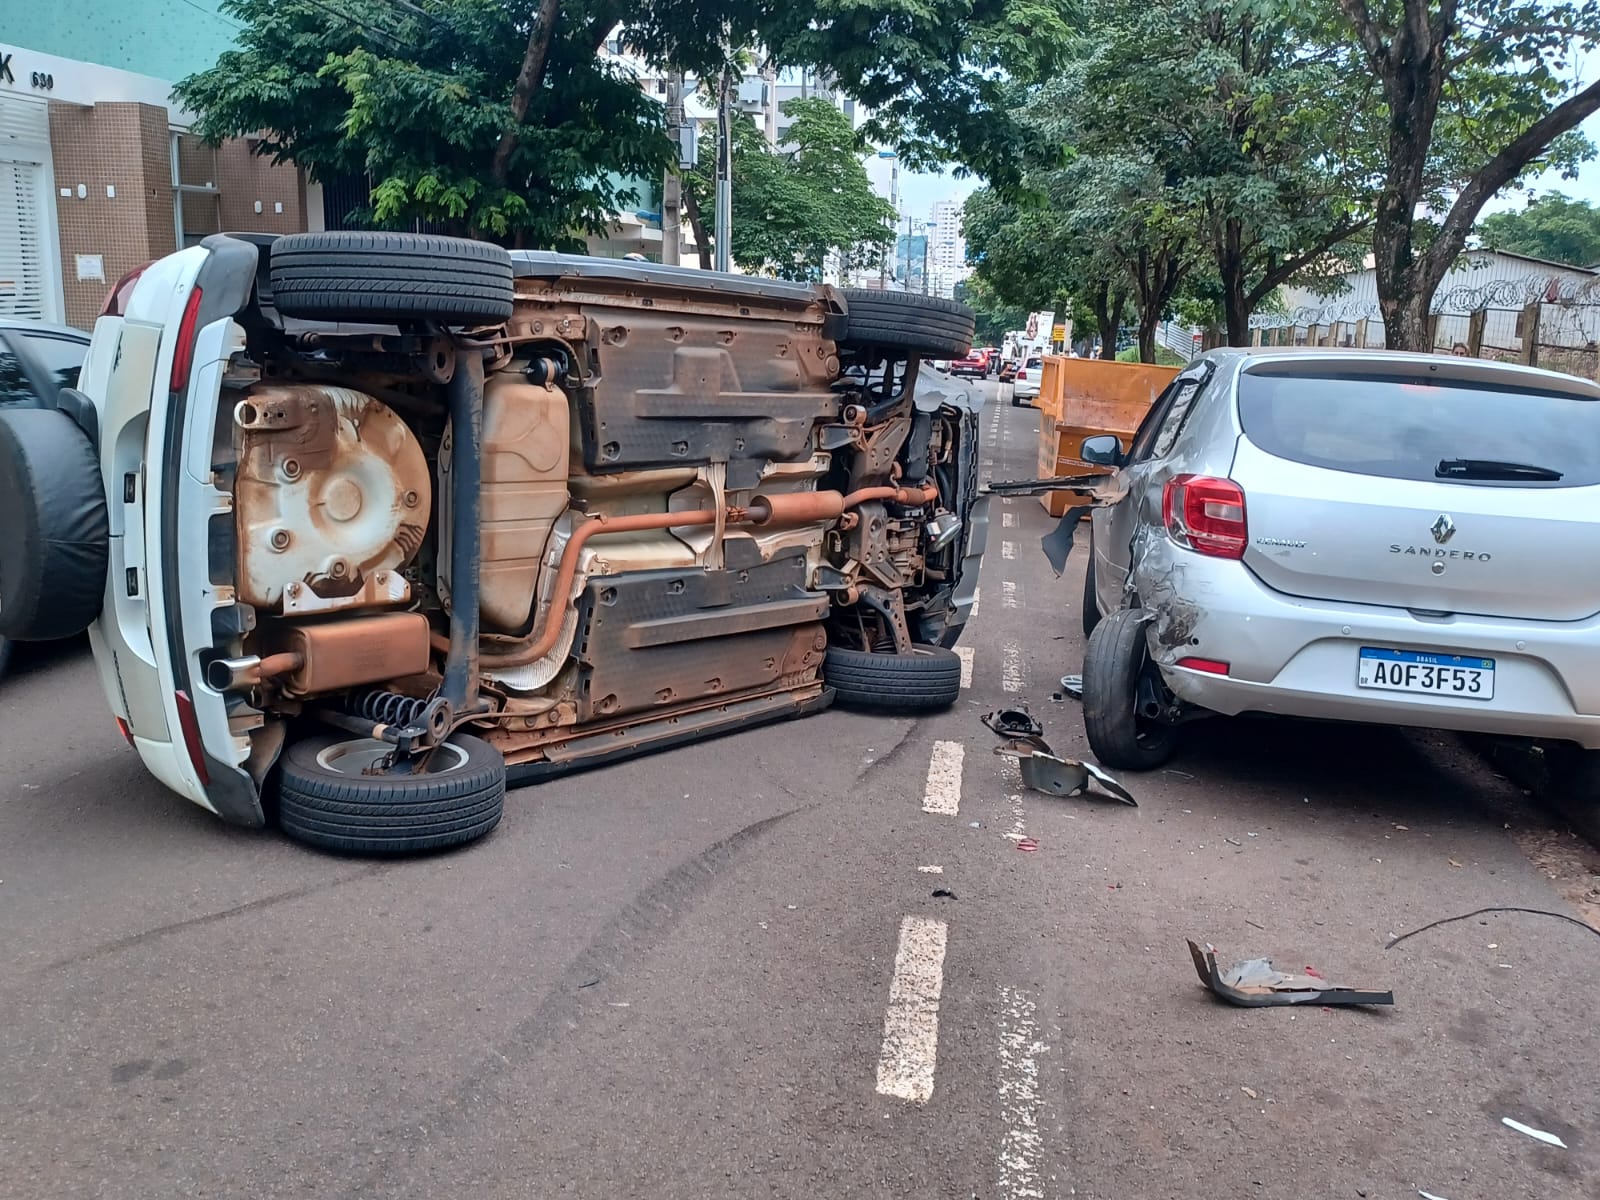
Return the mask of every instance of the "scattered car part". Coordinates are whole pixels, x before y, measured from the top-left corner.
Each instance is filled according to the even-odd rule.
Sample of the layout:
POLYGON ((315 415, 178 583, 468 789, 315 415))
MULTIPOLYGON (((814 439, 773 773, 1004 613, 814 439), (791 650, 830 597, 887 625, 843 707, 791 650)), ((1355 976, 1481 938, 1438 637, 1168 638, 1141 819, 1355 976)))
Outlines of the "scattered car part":
POLYGON ((1568 1148, 1566 1143, 1557 1135, 1529 1126, 1510 1117, 1502 1117, 1502 1124, 1529 1137, 1549 1145, 1564 1149, 1568 1148))
POLYGON ((1289 975, 1275 970, 1267 958, 1246 960, 1224 971, 1218 969, 1215 947, 1208 944, 1203 948, 1191 939, 1186 941, 1201 983, 1219 997, 1234 1005, 1245 1007, 1289 1006, 1309 1004, 1333 1006, 1371 1005, 1394 1005, 1393 991, 1375 991, 1332 986, 1319 977, 1289 975))
POLYGON ((1069 674, 1061 677, 1060 685, 1066 696, 1081 700, 1083 696, 1083 676, 1079 674, 1069 674))
POLYGON ((1600 930, 1588 923, 1563 913, 1534 908, 1513 906, 1489 906, 1458 915, 1439 919, 1397 936, 1392 936, 1384 949, 1389 949, 1414 936, 1441 926, 1466 920, 1490 913, 1521 913, 1552 918, 1575 926, 1587 932, 1600 936, 1600 930))
POLYGON ((1043 727, 1024 706, 1018 709, 1001 709, 985 715, 981 718, 982 723, 993 732, 1002 738, 1014 738, 1026 736, 1043 738, 1043 727))
POLYGON ((995 754, 1017 759, 1022 780, 1029 789, 1056 796, 1073 797, 1086 794, 1094 783, 1125 805, 1137 807, 1137 801, 1117 780, 1092 763, 1056 756, 1042 737, 1019 737, 1008 740, 994 750, 995 754))

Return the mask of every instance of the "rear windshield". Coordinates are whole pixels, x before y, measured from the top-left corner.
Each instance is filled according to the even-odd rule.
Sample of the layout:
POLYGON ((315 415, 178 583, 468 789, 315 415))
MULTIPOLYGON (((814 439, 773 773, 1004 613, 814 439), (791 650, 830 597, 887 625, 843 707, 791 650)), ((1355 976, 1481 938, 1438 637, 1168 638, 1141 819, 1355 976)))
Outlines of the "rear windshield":
POLYGON ((1559 392, 1405 374, 1335 374, 1302 368, 1246 371, 1239 379, 1240 416, 1245 433, 1255 445, 1274 456, 1305 464, 1378 477, 1489 486, 1540 487, 1592 486, 1600 482, 1600 402, 1559 392))

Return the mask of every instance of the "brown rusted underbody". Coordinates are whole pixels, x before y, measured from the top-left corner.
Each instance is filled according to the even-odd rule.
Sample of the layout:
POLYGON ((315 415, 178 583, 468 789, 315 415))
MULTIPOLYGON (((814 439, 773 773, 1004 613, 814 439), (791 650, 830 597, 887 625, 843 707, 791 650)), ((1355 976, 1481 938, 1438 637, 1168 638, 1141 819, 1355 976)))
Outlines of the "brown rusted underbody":
POLYGON ((366 688, 424 700, 440 687, 455 594, 478 596, 480 696, 488 711, 455 715, 495 744, 512 764, 670 738, 673 721, 694 728, 817 703, 835 606, 874 597, 866 619, 906 631, 901 590, 923 579, 922 524, 943 502, 929 470, 903 485, 900 455, 913 428, 908 367, 903 404, 849 390, 842 375, 833 292, 726 294, 705 286, 578 276, 520 279, 513 319, 490 339, 483 403, 479 580, 452 580, 450 547, 458 445, 442 401, 458 349, 444 337, 416 344, 376 335, 317 332, 304 345, 314 352, 264 364, 258 384, 240 389, 230 432, 239 466, 233 518, 242 598, 256 611, 253 630, 231 684, 270 716, 352 702, 366 688))

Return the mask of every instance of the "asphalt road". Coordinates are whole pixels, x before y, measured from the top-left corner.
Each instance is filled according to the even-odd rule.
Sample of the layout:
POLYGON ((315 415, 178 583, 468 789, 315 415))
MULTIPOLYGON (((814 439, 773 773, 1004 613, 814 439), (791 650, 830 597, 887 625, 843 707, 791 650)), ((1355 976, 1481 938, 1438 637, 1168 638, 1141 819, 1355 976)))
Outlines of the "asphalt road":
MULTIPOLYGON (((1385 951, 1389 935, 1489 904, 1577 913, 1600 865, 1448 737, 1266 722, 1199 726, 1172 770, 1128 779, 1140 807, 1023 792, 978 716, 1015 700, 1031 703, 1059 752, 1085 751, 1077 705, 1050 695, 1080 661, 1081 560, 1057 581, 1036 546, 1049 522, 1035 500, 998 503, 977 617, 968 632, 973 682, 954 709, 916 721, 832 712, 513 792, 500 830, 467 852, 393 865, 337 859, 218 823, 149 780, 107 717, 86 649, 30 653, 0 690, 0 1197, 51 1197, 982 1197, 1443 1197, 1454 1200, 1600 1195, 1599 1034, 1588 1006, 1600 988, 1600 937, 1547 916, 1491 915, 1443 926, 1385 951), (1183 938, 1215 942, 1225 962, 1258 955, 1398 996, 1393 1010, 1229 1009, 1199 987, 1183 938), (1562 1150, 1503 1125, 1505 1116, 1563 1139, 1562 1150)), ((999 406, 987 417, 995 477, 1032 474, 1036 413, 999 406)))

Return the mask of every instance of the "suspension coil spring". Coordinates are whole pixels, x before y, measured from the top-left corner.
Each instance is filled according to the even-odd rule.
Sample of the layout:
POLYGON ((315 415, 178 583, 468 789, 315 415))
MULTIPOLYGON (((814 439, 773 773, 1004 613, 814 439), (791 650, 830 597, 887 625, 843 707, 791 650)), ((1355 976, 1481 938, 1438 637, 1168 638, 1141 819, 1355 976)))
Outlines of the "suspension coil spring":
POLYGON ((353 715, 378 724, 397 726, 422 724, 429 700, 425 698, 420 699, 378 689, 368 689, 353 693, 346 702, 346 709, 353 715))

